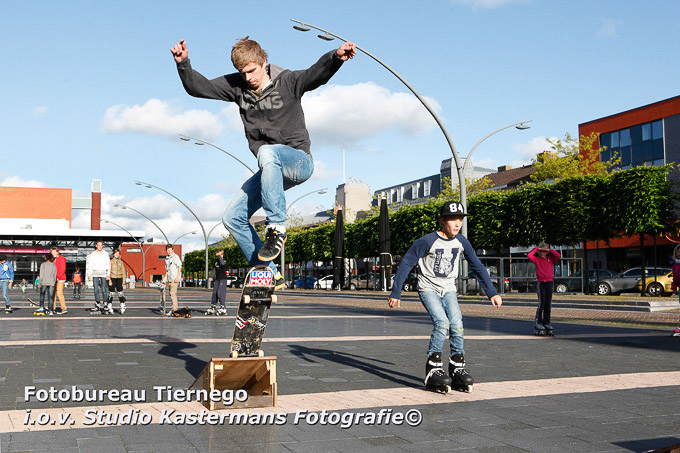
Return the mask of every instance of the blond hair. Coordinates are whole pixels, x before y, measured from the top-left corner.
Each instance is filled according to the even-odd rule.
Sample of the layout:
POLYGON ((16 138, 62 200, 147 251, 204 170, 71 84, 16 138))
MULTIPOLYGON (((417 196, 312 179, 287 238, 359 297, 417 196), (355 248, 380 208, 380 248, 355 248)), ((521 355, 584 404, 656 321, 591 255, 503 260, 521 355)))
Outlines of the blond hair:
POLYGON ((253 62, 259 65, 263 65, 267 59, 267 54, 256 41, 250 40, 248 36, 241 39, 233 46, 231 54, 231 59, 234 66, 238 71, 240 71, 251 62, 253 62))

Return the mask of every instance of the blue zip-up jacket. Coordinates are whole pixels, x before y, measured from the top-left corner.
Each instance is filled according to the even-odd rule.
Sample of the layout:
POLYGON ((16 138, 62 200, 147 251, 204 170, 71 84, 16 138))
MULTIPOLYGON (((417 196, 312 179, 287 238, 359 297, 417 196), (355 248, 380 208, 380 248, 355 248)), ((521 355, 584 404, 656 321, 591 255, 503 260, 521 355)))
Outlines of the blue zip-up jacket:
POLYGON ((14 279, 14 270, 12 264, 8 261, 3 262, 5 263, 0 264, 0 280, 8 280, 13 281, 14 279))

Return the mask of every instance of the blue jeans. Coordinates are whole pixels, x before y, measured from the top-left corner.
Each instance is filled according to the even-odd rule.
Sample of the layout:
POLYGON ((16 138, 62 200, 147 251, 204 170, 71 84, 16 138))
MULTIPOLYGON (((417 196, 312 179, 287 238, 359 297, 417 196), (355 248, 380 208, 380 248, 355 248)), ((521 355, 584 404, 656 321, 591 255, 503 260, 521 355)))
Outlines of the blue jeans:
POLYGON ((457 300, 457 296, 456 292, 450 291, 441 296, 437 293, 433 291, 419 291, 419 296, 422 303, 430 315, 434 325, 428 349, 428 355, 443 352, 444 343, 448 334, 450 342, 451 355, 458 354, 464 354, 464 331, 461 311, 457 300))
POLYGON ((5 304, 7 306, 11 305, 10 303, 9 292, 8 294, 10 280, 0 280, 0 287, 5 304))
POLYGON ((94 292, 95 302, 98 303, 102 301, 106 302, 108 297, 108 286, 105 277, 92 277, 93 284, 94 288, 94 292))
POLYGON ((263 208, 266 215, 268 224, 283 225, 286 220, 286 203, 284 191, 290 188, 302 183, 311 177, 314 169, 314 164, 311 155, 284 145, 262 145, 258 151, 258 165, 260 170, 244 183, 227 208, 223 216, 224 225, 239 246, 251 266, 262 264, 268 264, 275 274, 277 270, 273 262, 265 263, 258 259, 257 254, 262 246, 262 242, 249 220, 258 209, 263 208))
POLYGON ((50 286, 42 285, 40 287, 40 308, 45 308, 48 310, 52 310, 52 302, 54 298, 54 291, 53 293, 54 286, 48 285, 50 286), (45 303, 45 297, 47 297, 48 306, 46 308, 45 303))

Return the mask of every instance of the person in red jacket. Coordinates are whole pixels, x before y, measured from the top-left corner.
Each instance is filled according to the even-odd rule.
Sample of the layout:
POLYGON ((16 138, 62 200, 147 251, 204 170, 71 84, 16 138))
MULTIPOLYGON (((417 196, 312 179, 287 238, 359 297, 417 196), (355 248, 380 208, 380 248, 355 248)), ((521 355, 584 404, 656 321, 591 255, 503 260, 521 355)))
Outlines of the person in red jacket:
MULTIPOLYGON (((680 246, 676 246, 673 259, 672 270, 672 274, 673 280, 672 279, 671 289, 676 296, 680 287, 680 246)), ((680 326, 674 330, 672 335, 680 337, 680 326)))
POLYGON ((63 290, 67 279, 66 274, 66 260, 60 253, 58 247, 52 247, 50 251, 54 259, 54 263, 57 269, 57 274, 56 276, 57 280, 54 293, 54 312, 58 314, 66 314, 67 312, 63 290), (59 299, 60 307, 59 311, 56 310, 57 299, 59 299))
POLYGON ((553 335, 553 328, 550 322, 552 296, 554 284, 554 265, 561 257, 560 253, 555 250, 550 248, 547 243, 542 243, 527 254, 529 260, 536 265, 538 306, 535 318, 535 334, 540 335, 553 335))

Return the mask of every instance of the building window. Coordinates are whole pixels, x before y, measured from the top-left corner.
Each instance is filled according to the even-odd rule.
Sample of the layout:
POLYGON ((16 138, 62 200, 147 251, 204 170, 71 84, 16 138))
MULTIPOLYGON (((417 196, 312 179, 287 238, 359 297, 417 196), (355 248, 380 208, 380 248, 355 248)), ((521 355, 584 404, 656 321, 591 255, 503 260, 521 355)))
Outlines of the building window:
POLYGON ((600 155, 600 161, 605 162, 618 156, 621 160, 617 168, 627 169, 642 165, 664 165, 663 128, 662 119, 653 122, 645 123, 628 128, 601 134, 600 139, 600 145, 607 148, 600 155))
POLYGON ((427 180, 423 182, 423 195, 424 197, 428 197, 430 196, 431 188, 431 180, 427 180))

